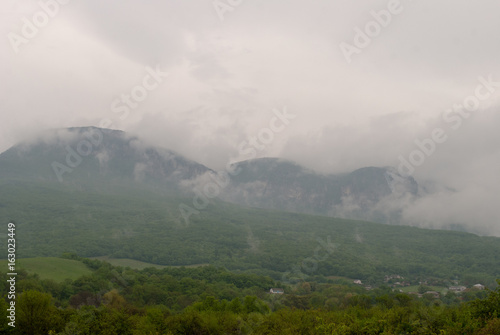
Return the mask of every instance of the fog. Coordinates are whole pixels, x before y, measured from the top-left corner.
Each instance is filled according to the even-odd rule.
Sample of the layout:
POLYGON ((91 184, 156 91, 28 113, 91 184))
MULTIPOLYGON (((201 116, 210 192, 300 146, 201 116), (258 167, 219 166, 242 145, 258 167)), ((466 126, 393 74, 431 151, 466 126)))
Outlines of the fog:
MULTIPOLYGON (((231 162, 256 157, 279 157, 292 160, 320 173, 347 172, 365 166, 393 166, 413 176, 421 185, 422 193, 418 200, 398 197, 379 206, 401 206, 406 223, 433 228, 465 227, 469 231, 500 236, 500 210, 496 204, 500 188, 499 108, 500 84, 498 1, 486 0, 479 5, 469 1, 374 1, 359 3, 348 1, 211 1, 152 1, 114 0, 107 1, 5 0, 0 5, 1 52, 0 57, 0 152, 44 129, 84 126, 102 126, 127 131, 157 146, 168 148, 216 170, 231 162), (287 114, 291 117, 283 121, 275 113, 287 114), (408 163, 402 169, 401 157, 408 163)), ((142 174, 140 165, 136 170, 138 179, 142 174)), ((356 205, 346 203, 346 210, 356 205)))

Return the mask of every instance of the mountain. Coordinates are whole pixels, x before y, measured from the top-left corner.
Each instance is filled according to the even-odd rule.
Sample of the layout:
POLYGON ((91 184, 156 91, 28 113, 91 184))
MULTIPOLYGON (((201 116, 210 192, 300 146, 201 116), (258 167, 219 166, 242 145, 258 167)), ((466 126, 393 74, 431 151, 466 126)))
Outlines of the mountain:
POLYGON ((0 180, 25 180, 52 182, 59 182, 63 184, 91 185, 95 187, 103 186, 103 182, 110 184, 131 184, 136 186, 140 184, 152 186, 166 185, 175 189, 181 180, 192 179, 211 170, 206 167, 169 150, 155 147, 146 144, 136 137, 117 130, 104 129, 93 127, 82 127, 47 131, 32 138, 16 145, 0 155, 0 180))
MULTIPOLYGON (((147 144, 136 137, 121 131, 89 127, 50 130, 16 145, 0 155, 0 180, 12 180, 58 182, 64 185, 76 185, 80 188, 94 189, 126 186, 153 189, 161 193, 190 195, 197 188, 202 190, 216 172, 201 164, 191 161, 172 151, 147 144)), ((322 175, 286 160, 271 158, 262 158, 235 163, 233 168, 240 173, 231 175, 230 183, 220 190, 219 199, 239 205, 302 213, 367 220, 385 223, 400 224, 399 209, 394 200, 416 197, 418 193, 418 183, 411 177, 402 177, 394 168, 364 167, 350 173, 322 175)))
POLYGON ((304 168, 292 162, 273 158, 264 158, 236 163, 232 169, 239 172, 236 176, 232 177, 230 185, 226 187, 221 197, 226 201, 249 206, 312 214, 361 219, 383 222, 389 221, 391 215, 395 215, 396 211, 384 211, 382 207, 377 209, 377 205, 392 198, 410 196, 415 198, 418 194, 418 184, 411 176, 403 177, 394 168, 364 167, 350 173, 323 175, 304 168))

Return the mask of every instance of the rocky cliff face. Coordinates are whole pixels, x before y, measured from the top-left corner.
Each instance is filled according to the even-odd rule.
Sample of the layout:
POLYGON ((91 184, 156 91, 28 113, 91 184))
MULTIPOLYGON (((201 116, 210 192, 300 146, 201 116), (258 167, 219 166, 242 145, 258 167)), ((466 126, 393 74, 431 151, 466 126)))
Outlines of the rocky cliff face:
POLYGON ((322 175, 306 169, 292 162, 276 159, 267 158, 242 162, 235 165, 235 169, 241 169, 240 173, 232 178, 231 184, 225 188, 221 197, 227 201, 249 206, 267 208, 322 215, 356 218, 386 222, 394 220, 399 209, 387 206, 386 202, 407 197, 416 197, 418 193, 418 185, 412 177, 403 177, 393 168, 364 167, 349 173, 334 175, 322 175))

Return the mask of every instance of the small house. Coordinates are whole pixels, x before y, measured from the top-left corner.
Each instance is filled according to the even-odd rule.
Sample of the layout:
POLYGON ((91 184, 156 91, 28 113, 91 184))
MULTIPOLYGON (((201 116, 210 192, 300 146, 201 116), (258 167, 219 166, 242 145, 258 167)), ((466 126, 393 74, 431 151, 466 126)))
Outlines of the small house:
POLYGON ((271 294, 284 294, 284 290, 281 288, 271 288, 270 291, 271 294))

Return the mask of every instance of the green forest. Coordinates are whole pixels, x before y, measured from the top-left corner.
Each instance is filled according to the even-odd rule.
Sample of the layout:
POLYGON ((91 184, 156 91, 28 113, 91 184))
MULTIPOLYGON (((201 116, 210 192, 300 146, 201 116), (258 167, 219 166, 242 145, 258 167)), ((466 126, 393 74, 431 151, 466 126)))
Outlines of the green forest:
MULTIPOLYGON (((106 262, 81 258, 73 254, 64 254, 65 258, 77 260, 86 265, 91 273, 72 280, 41 279, 37 274, 29 274, 23 270, 18 271, 15 327, 8 326, 8 306, 4 299, 0 299, 1 331, 5 334, 115 334, 119 335, 140 334, 357 334, 500 334, 500 287, 496 286, 493 290, 469 290, 460 295, 450 292, 439 298, 424 293, 420 298, 412 295, 401 293, 385 285, 369 290, 342 279, 333 279, 326 282, 302 281, 292 285, 285 285, 268 277, 251 274, 235 273, 213 266, 190 268, 185 267, 157 269, 151 267, 140 270, 113 266, 106 262), (269 290, 274 287, 283 288, 285 294, 271 294, 269 290)), ((8 293, 7 276, 1 275, 3 297, 8 293)))
MULTIPOLYGON (((280 281, 285 273, 291 272, 290 281, 311 277, 320 282, 331 276, 338 276, 361 280, 370 285, 382 284, 386 275, 398 274, 410 280, 412 285, 424 280, 440 280, 446 282, 443 286, 450 285, 455 279, 468 286, 480 283, 491 287, 499 276, 500 238, 479 236, 465 232, 420 229, 414 227, 396 226, 359 221, 241 207, 214 200, 205 210, 191 217, 189 223, 184 222, 179 212, 179 204, 188 203, 190 199, 127 188, 102 192, 94 190, 82 192, 73 188, 40 183, 5 182, 0 193, 0 220, 5 223, 15 218, 18 258, 37 257, 57 257, 69 251, 83 257, 127 258, 159 265, 180 266, 207 264, 223 267, 231 271, 242 271, 271 277, 280 281)), ((0 248, 6 251, 6 240, 1 239, 0 248)))

